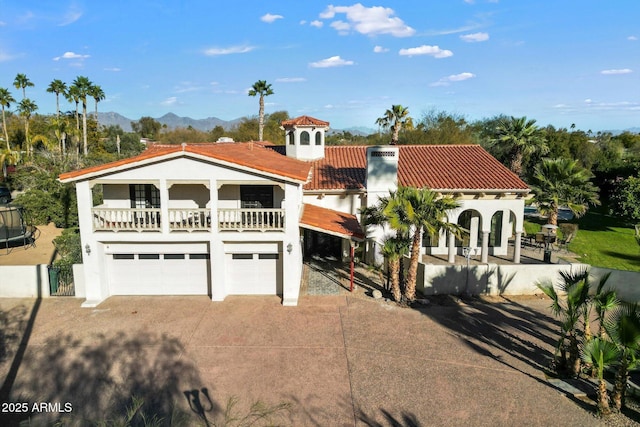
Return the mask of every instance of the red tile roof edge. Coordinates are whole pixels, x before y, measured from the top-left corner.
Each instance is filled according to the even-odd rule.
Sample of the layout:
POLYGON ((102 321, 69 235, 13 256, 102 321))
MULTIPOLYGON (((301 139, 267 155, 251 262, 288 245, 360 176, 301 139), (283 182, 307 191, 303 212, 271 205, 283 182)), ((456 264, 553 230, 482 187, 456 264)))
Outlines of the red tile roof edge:
MULTIPOLYGON (((259 142, 237 143, 197 143, 176 145, 172 144, 154 144, 136 156, 86 168, 67 172, 60 174, 58 179, 64 182, 72 181, 87 175, 91 175, 95 173, 104 172, 124 166, 131 165, 156 159, 161 159, 165 156, 175 155, 181 153, 187 153, 234 164, 263 172, 280 176, 304 183, 308 181, 311 173, 311 165, 298 160, 288 158, 282 161, 291 163, 298 162, 299 170, 293 171, 282 168, 251 164, 242 161, 232 155, 226 155, 222 153, 213 153, 204 149, 208 147, 218 147, 228 144, 235 147, 244 146, 251 151, 255 147, 261 150, 270 151, 279 156, 276 152, 268 149, 259 142)), ((283 166, 279 158, 278 166, 283 166)))
POLYGON ((327 233, 357 240, 365 240, 365 235, 356 216, 354 215, 329 209, 306 203, 303 206, 303 212, 300 221, 300 226, 304 228, 305 225, 314 229, 327 232, 327 233))

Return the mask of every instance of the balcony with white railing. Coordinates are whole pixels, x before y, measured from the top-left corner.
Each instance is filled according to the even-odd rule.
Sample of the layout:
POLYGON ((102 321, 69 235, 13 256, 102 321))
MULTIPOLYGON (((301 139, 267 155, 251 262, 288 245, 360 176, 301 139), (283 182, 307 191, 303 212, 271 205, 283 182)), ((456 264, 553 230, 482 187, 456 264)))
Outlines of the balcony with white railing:
POLYGON ((93 215, 93 225, 94 231, 161 231, 161 209, 157 208, 117 208, 95 207, 92 209, 93 215))
MULTIPOLYGON (((161 214, 162 208, 110 208, 102 206, 92 208, 94 231, 131 231, 135 232, 158 231, 163 231, 162 223, 164 219, 161 214)), ((250 208, 238 209, 225 208, 217 211, 217 230, 222 231, 284 231, 285 219, 285 209, 254 209, 250 208)), ((189 232, 200 231, 212 231, 212 225, 211 210, 206 208, 169 208, 168 213, 168 228, 169 232, 185 231, 189 232)))
POLYGON ((169 227, 170 231, 209 231, 211 227, 211 210, 206 208, 185 209, 181 208, 169 208, 169 227))
POLYGON ((285 223, 285 209, 263 208, 258 209, 248 208, 244 209, 218 209, 218 223, 220 231, 283 231, 285 223))

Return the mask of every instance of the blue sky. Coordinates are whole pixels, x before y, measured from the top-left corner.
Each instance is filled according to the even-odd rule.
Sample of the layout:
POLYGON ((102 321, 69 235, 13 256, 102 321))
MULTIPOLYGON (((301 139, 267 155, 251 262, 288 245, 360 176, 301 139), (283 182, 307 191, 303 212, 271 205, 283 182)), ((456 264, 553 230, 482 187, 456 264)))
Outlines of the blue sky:
MULTIPOLYGON (((102 86, 107 98, 99 104, 99 111, 114 111, 133 119, 143 116, 158 117, 168 112, 197 119, 214 116, 226 120, 257 114, 258 99, 247 96, 247 91, 257 79, 271 83, 276 94, 266 97, 266 111, 287 110, 291 116, 308 115, 330 121, 333 128, 361 126, 375 128, 374 120, 393 104, 406 105, 415 119, 434 109, 458 114, 472 120, 503 114, 534 118, 541 125, 568 127, 573 123, 581 130, 623 129, 640 125, 640 3, 635 0, 602 1, 514 0, 425 0, 356 2, 298 1, 120 1, 59 1, 0 0, 0 87, 9 88, 17 100, 22 94, 12 86, 16 73, 25 73, 35 85, 26 94, 38 104, 40 113, 55 113, 55 97, 45 89, 54 78, 70 83, 79 74, 102 86)), ((65 100, 62 109, 73 109, 65 100)))

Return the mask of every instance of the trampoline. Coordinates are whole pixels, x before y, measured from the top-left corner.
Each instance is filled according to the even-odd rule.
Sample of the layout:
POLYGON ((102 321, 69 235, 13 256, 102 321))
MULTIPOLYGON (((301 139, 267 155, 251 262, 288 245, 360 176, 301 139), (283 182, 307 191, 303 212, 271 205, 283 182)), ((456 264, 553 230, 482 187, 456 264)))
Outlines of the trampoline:
POLYGON ((38 231, 36 227, 27 224, 24 209, 20 206, 5 205, 7 206, 0 206, 0 248, 4 247, 9 254, 9 248, 19 246, 25 246, 25 249, 30 246, 35 246, 36 235, 38 231))

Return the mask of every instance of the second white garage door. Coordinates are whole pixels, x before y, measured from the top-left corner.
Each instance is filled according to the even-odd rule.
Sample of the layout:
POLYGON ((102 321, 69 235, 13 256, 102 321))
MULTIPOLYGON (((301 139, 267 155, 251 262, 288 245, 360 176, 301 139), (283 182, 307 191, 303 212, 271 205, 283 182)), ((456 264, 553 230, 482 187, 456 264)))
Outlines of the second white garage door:
POLYGON ((233 245, 233 247, 226 247, 227 252, 225 256, 226 281, 228 293, 232 295, 274 295, 282 293, 282 265, 281 254, 278 250, 277 245, 268 244, 263 246, 247 245, 233 245))

